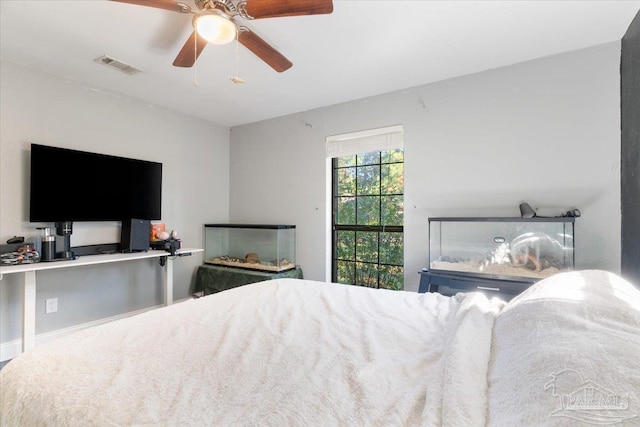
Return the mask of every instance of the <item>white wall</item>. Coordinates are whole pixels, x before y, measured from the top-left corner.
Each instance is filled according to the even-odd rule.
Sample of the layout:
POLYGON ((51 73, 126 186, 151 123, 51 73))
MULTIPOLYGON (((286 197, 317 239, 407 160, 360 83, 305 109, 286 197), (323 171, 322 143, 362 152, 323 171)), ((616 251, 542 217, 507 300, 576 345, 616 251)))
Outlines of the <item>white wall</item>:
MULTIPOLYGON (((29 224, 29 151, 31 142, 159 162, 163 162, 163 185, 162 220, 168 228, 178 230, 184 247, 204 247, 203 223, 228 221, 229 129, 166 109, 149 105, 137 100, 104 92, 2 60, 0 72, 0 191, 0 240, 2 244, 13 235, 30 237, 39 234, 35 227, 54 224, 29 224)), ((163 271, 155 260, 38 272, 36 333, 42 333, 160 304, 163 298, 162 285, 163 271), (44 299, 58 297, 59 311, 53 314, 44 315, 44 299)), ((19 287, 19 275, 5 275, 0 282, 0 344, 20 337, 22 303, 19 287)), ((78 223, 71 238, 71 246, 119 242, 119 222, 99 223, 78 223)), ((174 299, 180 299, 188 296, 196 266, 202 263, 202 254, 181 258, 174 263, 174 299)), ((62 169, 51 183, 51 191, 60 193, 60 202, 64 204, 64 189, 83 177, 68 176, 62 169)))
POLYGON ((616 42, 579 51, 549 57, 388 94, 257 123, 231 128, 230 216, 234 221, 296 224, 298 233, 297 260, 308 279, 325 280, 327 169, 323 150, 326 136, 398 124, 405 125, 405 290, 418 290, 418 270, 427 264, 428 229, 427 218, 434 216, 519 216, 519 203, 526 201, 538 210, 539 215, 556 215, 578 207, 584 215, 576 221, 576 267, 620 271, 620 115, 619 76, 620 42, 616 42))

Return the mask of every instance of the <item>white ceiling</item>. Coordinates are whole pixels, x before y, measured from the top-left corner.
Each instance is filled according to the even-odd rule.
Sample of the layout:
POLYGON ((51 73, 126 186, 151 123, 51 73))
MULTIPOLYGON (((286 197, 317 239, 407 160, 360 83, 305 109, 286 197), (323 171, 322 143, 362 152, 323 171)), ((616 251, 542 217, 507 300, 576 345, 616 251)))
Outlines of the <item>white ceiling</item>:
POLYGON ((234 126, 403 89, 449 78, 621 39, 640 7, 640 1, 484 1, 334 0, 334 14, 256 20, 246 24, 293 62, 292 69, 278 74, 242 46, 237 49, 236 43, 222 46, 210 45, 205 48, 194 68, 176 68, 172 62, 191 32, 190 15, 103 0, 78 1, 40 0, 0 0, 0 54, 3 58, 102 90, 136 98, 227 126, 234 126), (144 72, 130 76, 92 61, 104 53, 140 69, 144 72), (247 84, 233 84, 229 79, 234 74, 246 79, 247 84), (236 74, 236 49, 238 53, 238 70, 236 74))

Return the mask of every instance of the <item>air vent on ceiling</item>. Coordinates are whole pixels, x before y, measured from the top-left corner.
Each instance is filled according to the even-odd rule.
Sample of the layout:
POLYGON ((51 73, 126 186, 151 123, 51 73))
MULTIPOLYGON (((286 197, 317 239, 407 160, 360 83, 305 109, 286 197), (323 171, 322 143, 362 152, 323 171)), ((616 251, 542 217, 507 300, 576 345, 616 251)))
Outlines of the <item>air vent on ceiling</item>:
POLYGON ((111 57, 107 56, 108 55, 104 55, 93 60, 103 65, 108 66, 123 72, 129 75, 132 75, 142 71, 130 65, 111 57))

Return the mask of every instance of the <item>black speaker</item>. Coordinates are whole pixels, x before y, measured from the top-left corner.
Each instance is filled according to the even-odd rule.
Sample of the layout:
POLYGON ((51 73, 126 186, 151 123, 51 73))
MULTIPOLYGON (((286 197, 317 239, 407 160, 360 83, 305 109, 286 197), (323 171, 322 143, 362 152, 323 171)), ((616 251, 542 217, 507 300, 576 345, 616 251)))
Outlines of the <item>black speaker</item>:
POLYGON ((121 252, 134 252, 147 251, 150 246, 150 221, 141 219, 128 219, 122 221, 120 248, 121 252))

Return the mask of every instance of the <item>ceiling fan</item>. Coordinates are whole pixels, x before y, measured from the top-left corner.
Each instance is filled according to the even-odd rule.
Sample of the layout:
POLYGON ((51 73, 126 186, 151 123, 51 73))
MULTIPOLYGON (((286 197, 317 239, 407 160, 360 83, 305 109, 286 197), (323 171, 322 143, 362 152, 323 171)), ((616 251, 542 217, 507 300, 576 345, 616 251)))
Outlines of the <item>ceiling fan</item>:
POLYGON ((332 0, 194 0, 198 11, 193 11, 190 6, 179 1, 169 0, 111 0, 120 2, 162 9, 182 13, 190 13, 194 15, 193 20, 194 31, 186 42, 174 61, 172 65, 180 67, 192 67, 207 43, 222 44, 228 43, 236 39, 243 45, 260 58, 277 72, 282 72, 290 68, 292 64, 289 60, 250 29, 235 22, 238 17, 249 20, 277 17, 284 17, 321 14, 330 14, 333 10, 332 0))

